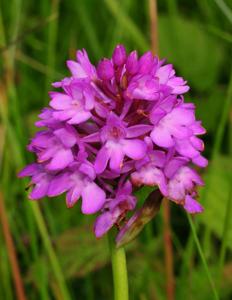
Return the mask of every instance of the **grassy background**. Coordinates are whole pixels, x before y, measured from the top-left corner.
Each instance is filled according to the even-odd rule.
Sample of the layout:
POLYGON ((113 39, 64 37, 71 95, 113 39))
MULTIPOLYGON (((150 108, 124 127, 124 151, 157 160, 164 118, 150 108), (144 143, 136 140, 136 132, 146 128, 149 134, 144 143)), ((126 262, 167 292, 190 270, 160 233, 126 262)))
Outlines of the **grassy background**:
MULTIPOLYGON (((24 149, 36 129, 33 124, 40 109, 48 103, 48 92, 51 82, 68 74, 65 63, 68 58, 74 58, 76 49, 85 47, 92 61, 96 62, 102 56, 110 56, 116 43, 124 43, 128 50, 136 49, 141 53, 149 49, 150 39, 149 1, 129 0, 71 0, 67 1, 51 0, 32 1, 28 0, 0 0, 0 176, 0 206, 2 225, 0 229, 0 300, 16 300, 15 282, 24 284, 26 299, 84 299, 88 300, 113 299, 110 263, 106 239, 96 241, 90 227, 95 217, 81 216, 78 204, 71 210, 66 209, 63 197, 43 200, 38 203, 27 201, 24 189, 28 181, 16 180, 16 172, 27 163, 32 161, 33 157, 24 149), (20 272, 12 268, 12 257, 14 245, 20 272), (10 236, 14 244, 8 242, 10 236)), ((209 166, 203 175, 207 186, 200 191, 201 201, 205 207, 205 213, 194 218, 194 224, 179 207, 171 204, 171 216, 175 282, 175 300, 192 299, 196 300, 219 299, 232 299, 232 209, 231 205, 232 159, 232 113, 231 109, 232 85, 231 47, 232 41, 232 1, 212 0, 159 0, 158 5, 158 24, 160 56, 173 63, 178 73, 187 79, 191 87, 187 99, 197 104, 197 112, 208 132, 205 138, 206 148, 205 153, 210 160, 209 166)), ((128 264, 131 299, 150 300, 159 300, 166 299, 166 279, 164 263, 163 226, 162 212, 155 219, 129 247, 128 264)))

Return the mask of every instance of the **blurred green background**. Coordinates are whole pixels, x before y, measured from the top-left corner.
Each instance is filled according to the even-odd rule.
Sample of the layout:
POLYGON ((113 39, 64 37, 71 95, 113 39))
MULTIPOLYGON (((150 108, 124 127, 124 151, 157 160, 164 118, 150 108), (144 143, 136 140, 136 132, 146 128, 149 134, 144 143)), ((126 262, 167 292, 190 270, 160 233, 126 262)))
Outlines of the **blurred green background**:
MULTIPOLYGON (((150 48, 150 1, 128 0, 40 0, 0 0, 0 191, 0 300, 27 299, 55 299, 59 300, 76 299, 97 300, 112 299, 113 291, 110 261, 106 239, 96 240, 92 231, 94 217, 82 216, 78 205, 68 211, 63 197, 43 200, 38 203, 28 201, 24 190, 28 181, 17 180, 16 173, 27 163, 33 161, 32 155, 26 152, 26 145, 36 129, 33 124, 40 109, 48 103, 48 92, 51 88, 51 82, 69 74, 64 64, 67 59, 75 58, 76 49, 86 48, 93 63, 103 56, 110 56, 115 45, 124 42, 128 51, 136 49, 141 53, 150 48), (17 296, 15 285, 24 287, 26 296, 17 296), (20 269, 17 273, 17 263, 20 269)), ((130 292, 130 299, 148 300, 179 299, 188 299, 199 300, 216 299, 215 292, 222 299, 232 299, 232 195, 231 191, 232 181, 232 113, 231 109, 232 95, 232 69, 231 65, 232 25, 232 2, 228 0, 158 0, 158 20, 159 54, 173 64, 179 74, 187 80, 192 89, 186 99, 197 104, 197 117, 201 119, 208 132, 204 139, 206 148, 205 154, 210 160, 209 166, 203 174, 207 186, 200 191, 200 200, 206 209, 203 214, 194 218, 193 228, 199 237, 200 249, 196 243, 186 215, 180 207, 171 203, 171 234, 173 246, 175 293, 173 298, 167 298, 167 279, 165 269, 165 257, 163 235, 164 228, 162 210, 133 243, 127 248, 130 292)))

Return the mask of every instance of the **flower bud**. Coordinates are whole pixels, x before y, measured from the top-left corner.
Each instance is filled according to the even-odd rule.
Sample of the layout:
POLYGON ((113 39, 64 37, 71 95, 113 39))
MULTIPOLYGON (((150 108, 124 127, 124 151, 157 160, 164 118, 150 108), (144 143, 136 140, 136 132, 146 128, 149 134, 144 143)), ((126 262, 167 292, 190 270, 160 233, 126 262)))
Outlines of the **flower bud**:
POLYGON ((112 56, 114 65, 117 66, 121 66, 125 63, 126 59, 126 51, 124 46, 122 45, 117 45, 115 48, 112 56))
POLYGON ((154 59, 152 53, 149 51, 145 53, 140 57, 139 62, 139 72, 143 74, 146 74, 150 72, 153 67, 153 63, 154 59))
POLYGON ((111 80, 114 75, 114 69, 111 60, 104 58, 99 62, 99 63, 97 67, 97 73, 100 78, 100 79, 105 80, 111 80))
POLYGON ((134 51, 130 53, 127 59, 126 66, 126 68, 129 74, 133 75, 134 74, 138 71, 138 62, 137 51, 134 51))

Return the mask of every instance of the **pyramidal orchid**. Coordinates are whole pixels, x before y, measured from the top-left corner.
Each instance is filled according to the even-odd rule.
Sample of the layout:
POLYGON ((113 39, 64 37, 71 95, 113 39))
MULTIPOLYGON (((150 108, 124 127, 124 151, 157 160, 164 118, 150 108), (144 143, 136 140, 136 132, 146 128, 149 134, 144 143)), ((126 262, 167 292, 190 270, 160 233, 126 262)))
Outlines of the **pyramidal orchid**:
POLYGON ((50 97, 49 107, 43 109, 35 125, 40 129, 31 141, 27 149, 34 153, 37 161, 27 166, 19 173, 19 177, 31 176, 29 199, 36 200, 46 196, 53 197, 65 193, 67 206, 71 207, 80 200, 82 213, 87 214, 99 213, 93 228, 97 237, 101 237, 114 226, 121 227, 127 224, 126 217, 127 213, 136 209, 137 200, 134 192, 144 186, 152 186, 158 190, 159 194, 180 205, 189 213, 200 213, 203 209, 197 199, 197 187, 203 185, 203 181, 194 169, 194 165, 201 168, 207 166, 207 160, 201 155, 204 145, 199 136, 206 133, 200 122, 195 117, 195 106, 191 103, 185 103, 183 95, 190 89, 187 83, 183 78, 177 76, 171 64, 167 64, 149 51, 139 57, 136 51, 127 54, 123 45, 117 45, 111 59, 104 58, 95 66, 91 63, 85 50, 77 51, 76 61, 68 61, 67 66, 71 72, 71 76, 53 84, 56 90, 49 93, 50 97))

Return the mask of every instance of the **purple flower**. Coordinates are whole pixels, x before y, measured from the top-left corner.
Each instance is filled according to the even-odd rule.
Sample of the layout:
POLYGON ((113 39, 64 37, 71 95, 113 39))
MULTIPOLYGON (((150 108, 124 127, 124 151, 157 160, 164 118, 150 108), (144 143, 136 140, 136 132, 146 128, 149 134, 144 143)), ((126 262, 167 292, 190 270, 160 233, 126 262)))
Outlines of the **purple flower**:
POLYGON ((46 169, 50 171, 54 171, 61 170, 67 166, 74 161, 74 156, 71 147, 75 145, 76 139, 74 133, 70 131, 66 128, 60 128, 53 131, 47 130, 38 132, 29 145, 28 150, 37 153, 37 161, 40 163, 46 163, 46 169))
POLYGON ((96 219, 94 227, 95 234, 98 238, 105 234, 111 227, 115 224, 119 225, 120 221, 122 221, 125 216, 127 212, 134 209, 136 204, 136 197, 132 195, 132 186, 131 184, 128 180, 122 187, 119 187, 114 198, 111 198, 107 199, 105 204, 103 208, 102 209, 102 214, 96 219))
POLYGON ((22 171, 17 174, 21 178, 26 176, 30 176, 31 177, 31 181, 28 186, 33 186, 33 188, 30 193, 29 195, 29 199, 34 200, 36 200, 44 197, 47 196, 50 180, 52 179, 53 175, 48 173, 44 168, 42 164, 38 164, 34 163, 25 167, 22 171))
POLYGON ((66 200, 67 207, 73 207, 80 197, 82 198, 82 212, 85 214, 92 214, 98 211, 103 205, 105 201, 106 195, 103 189, 100 188, 94 181, 96 176, 92 165, 87 162, 83 162, 85 163, 71 165, 69 169, 59 174, 52 179, 50 183, 47 195, 51 197, 57 196, 67 191, 66 200))
POLYGON ((53 119, 61 121, 67 121, 68 124, 78 124, 87 121, 91 116, 91 111, 94 106, 94 93, 93 88, 85 82, 73 81, 67 86, 65 86, 65 93, 55 92, 50 92, 51 100, 49 104, 55 110, 53 113, 53 119))
POLYGON ((119 45, 115 47, 112 57, 113 62, 115 66, 120 66, 124 65, 124 64, 126 61, 127 56, 126 54, 126 50, 124 46, 123 45, 119 45))
POLYGON ((151 137, 153 141, 156 145, 161 147, 168 148, 175 147, 176 151, 180 154, 191 159, 196 164, 199 166, 204 167, 207 165, 207 160, 201 156, 200 152, 203 151, 204 147, 203 141, 196 137, 196 135, 204 134, 206 130, 202 127, 200 122, 195 120, 194 104, 177 102, 177 103, 170 112, 160 111, 160 108, 155 108, 151 113, 150 118, 151 122, 155 125, 151 133, 151 137))
POLYGON ((69 60, 67 61, 67 65, 74 78, 87 78, 91 80, 93 80, 97 77, 96 74, 96 69, 91 63, 89 60, 88 55, 85 49, 81 50, 83 51, 77 51, 77 56, 76 54, 77 60, 77 62, 76 62, 69 60))
POLYGON ((103 81, 112 79, 114 75, 114 70, 113 65, 111 61, 111 60, 104 58, 99 63, 97 69, 97 73, 100 79, 104 80, 103 81))
POLYGON ((156 77, 158 77, 160 83, 168 86, 172 88, 172 94, 177 94, 177 95, 185 93, 189 90, 189 86, 186 85, 186 81, 181 77, 176 77, 175 74, 175 70, 174 70, 172 65, 171 64, 167 64, 169 65, 162 66, 157 69, 156 73, 156 77))
MULTIPOLYGON (((127 132, 126 125, 114 113, 110 113, 106 121, 106 125, 102 129, 100 133, 100 138, 103 146, 98 153, 96 157, 95 164, 95 169, 98 174, 103 172, 107 166, 108 161, 110 161, 110 169, 120 172, 120 167, 121 169, 123 165, 124 157, 126 156, 134 160, 138 160, 143 158, 146 153, 146 146, 145 142, 139 139, 130 139, 130 127, 127 132)), ((138 132, 137 134, 135 133, 134 137, 141 134, 138 132)))
MULTIPOLYGON (((84 214, 92 214, 100 211, 94 226, 96 236, 101 237, 114 225, 123 228, 123 236, 127 238, 125 231, 129 227, 133 232, 134 221, 126 222, 127 212, 135 210, 137 200, 133 192, 145 185, 157 188, 158 198, 164 196, 176 203, 183 206, 185 210, 191 213, 201 212, 203 209, 197 200, 197 187, 203 185, 201 178, 193 168, 194 164, 200 167, 205 167, 208 161, 201 155, 205 145, 199 136, 206 133, 200 122, 195 117, 195 106, 191 103, 185 103, 183 94, 188 91, 189 87, 184 79, 175 75, 173 66, 155 56, 149 51, 139 57, 136 51, 127 54, 124 45, 117 45, 113 52, 112 58, 102 58, 96 67, 91 63, 85 50, 77 51, 77 61, 66 61, 72 75, 54 83, 52 87, 60 89, 49 93, 50 97, 49 107, 43 109, 39 116, 40 120, 34 124, 40 129, 32 139, 27 149, 35 154, 36 162, 26 167, 19 173, 19 177, 31 176, 29 199, 39 199, 45 197, 53 197, 66 193, 66 206, 71 207, 81 198, 81 209, 84 214)), ((143 210, 134 212, 137 220, 139 215, 145 224, 148 220, 146 213, 147 205, 143 210)), ((159 208, 151 209, 153 215, 159 208)))
POLYGON ((203 182, 199 175, 193 170, 186 166, 181 166, 172 178, 170 178, 168 185, 168 198, 178 204, 182 204, 187 211, 191 213, 195 213, 202 212, 203 210, 202 206, 193 198, 196 196, 195 186, 198 185, 202 186, 203 182))

